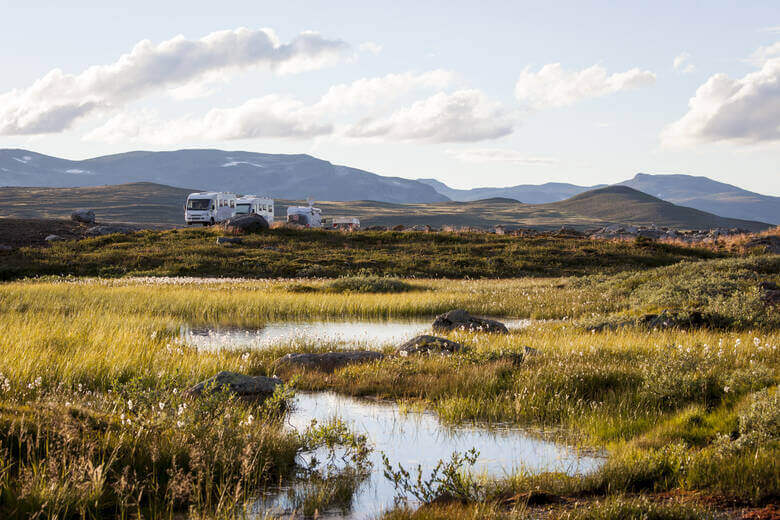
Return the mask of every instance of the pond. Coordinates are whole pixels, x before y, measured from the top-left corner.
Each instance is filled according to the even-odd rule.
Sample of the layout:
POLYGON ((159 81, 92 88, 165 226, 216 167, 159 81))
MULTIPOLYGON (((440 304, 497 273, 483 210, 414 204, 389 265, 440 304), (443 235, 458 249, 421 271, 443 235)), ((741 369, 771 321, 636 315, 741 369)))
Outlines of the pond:
MULTIPOLYGON (((478 473, 499 477, 509 475, 521 469, 529 472, 558 471, 573 475, 594 471, 601 463, 604 457, 599 453, 587 453, 542 439, 518 428, 473 425, 452 427, 442 424, 433 412, 401 412, 396 404, 348 397, 330 393, 301 393, 296 396, 294 409, 288 419, 289 426, 302 432, 315 418, 320 424, 336 417, 341 418, 354 432, 365 434, 373 450, 370 456, 373 466, 372 473, 358 488, 347 511, 329 511, 326 516, 333 518, 362 519, 375 517, 394 504, 396 493, 392 483, 384 477, 381 452, 386 454, 395 469, 399 463, 411 471, 421 464, 425 478, 440 460, 448 460, 454 451, 463 452, 475 447, 479 452, 479 458, 472 470, 478 473)), ((277 493, 256 501, 252 511, 259 519, 273 514, 290 515, 292 507, 286 493, 277 493)))
MULTIPOLYGON (((363 321, 359 320, 337 321, 294 321, 269 323, 262 327, 253 329, 230 327, 194 327, 182 326, 179 337, 187 344, 202 349, 259 349, 280 344, 299 342, 337 342, 350 344, 356 348, 361 347, 373 348, 389 344, 401 343, 419 334, 430 332, 433 318, 414 320, 385 320, 363 321)), ((522 319, 508 319, 502 320, 510 330, 523 328, 532 324, 534 320, 522 319)))

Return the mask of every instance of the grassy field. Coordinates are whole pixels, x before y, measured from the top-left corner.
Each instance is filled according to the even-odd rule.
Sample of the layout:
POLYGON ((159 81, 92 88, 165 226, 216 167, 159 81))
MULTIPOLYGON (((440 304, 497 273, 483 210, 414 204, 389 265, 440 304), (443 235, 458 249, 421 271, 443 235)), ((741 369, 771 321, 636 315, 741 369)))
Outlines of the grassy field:
MULTIPOLYGON (((292 477, 295 455, 313 446, 343 444, 359 454, 362 442, 333 424, 297 436, 283 428, 285 392, 261 404, 241 402, 219 393, 198 402, 182 397, 184 388, 221 370, 270 376, 276 359, 287 352, 343 349, 341 343, 283 342, 263 351, 198 351, 179 341, 181 325, 231 325, 257 327, 268 321, 291 319, 427 317, 459 306, 477 314, 549 319, 508 335, 453 333, 448 336, 468 346, 464 353, 448 357, 390 357, 377 362, 343 368, 331 374, 291 371, 278 374, 298 388, 395 399, 406 407, 434 409, 446 422, 489 421, 541 428, 570 443, 609 449, 609 459, 599 471, 583 477, 523 474, 461 486, 460 477, 441 483, 439 490, 453 499, 413 511, 400 508, 386 518, 522 518, 543 513, 550 518, 695 518, 724 515, 729 507, 765 508, 780 498, 780 351, 780 313, 764 301, 759 282, 780 282, 780 256, 700 260, 589 276, 495 280, 409 279, 399 282, 366 278, 350 280, 213 280, 194 278, 56 278, 8 282, 0 285, 0 517, 87 518, 127 517, 164 518, 185 510, 194 518, 241 518, 244 504, 263 487, 292 477), (705 326, 653 329, 642 325, 642 315, 665 310, 703 313, 705 326), (517 363, 526 346, 539 351, 517 363), (550 500, 545 506, 533 505, 540 495, 550 500)), ((329 483, 303 502, 310 511, 351 487, 329 483)))
POLYGON ((242 245, 217 245, 216 240, 225 233, 217 228, 194 228, 181 230, 149 231, 55 243, 45 248, 31 247, 0 253, 0 279, 48 275, 102 276, 239 276, 256 278, 277 277, 337 277, 351 275, 371 275, 436 278, 502 278, 532 276, 551 276, 611 273, 673 264, 683 260, 697 260, 727 256, 729 252, 661 244, 648 241, 628 242, 593 241, 589 239, 550 235, 533 238, 523 238, 480 233, 377 232, 342 233, 317 230, 274 229, 263 233, 242 237, 242 245))

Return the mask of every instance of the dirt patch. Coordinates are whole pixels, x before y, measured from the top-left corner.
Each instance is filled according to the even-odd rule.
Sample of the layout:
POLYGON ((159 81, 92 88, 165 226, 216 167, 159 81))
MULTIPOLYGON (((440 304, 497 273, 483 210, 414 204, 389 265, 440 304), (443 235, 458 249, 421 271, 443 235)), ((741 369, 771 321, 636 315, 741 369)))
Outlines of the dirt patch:
POLYGON ((66 240, 80 239, 84 238, 88 225, 62 219, 28 219, 0 218, 0 248, 4 245, 14 248, 34 246, 42 246, 47 244, 45 238, 50 235, 57 235, 66 240))

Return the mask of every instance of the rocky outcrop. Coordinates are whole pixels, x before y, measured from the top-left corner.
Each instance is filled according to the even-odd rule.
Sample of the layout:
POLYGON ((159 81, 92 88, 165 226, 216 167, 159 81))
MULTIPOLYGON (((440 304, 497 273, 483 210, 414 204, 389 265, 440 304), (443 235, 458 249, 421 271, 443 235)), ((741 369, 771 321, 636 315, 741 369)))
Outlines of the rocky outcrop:
POLYGON ((273 394, 277 386, 284 384, 281 379, 275 377, 255 376, 250 376, 228 371, 223 371, 210 378, 195 385, 187 390, 184 394, 190 397, 198 397, 206 391, 226 391, 243 398, 254 399, 264 398, 273 394))
POLYGON ((243 239, 236 237, 217 237, 216 241, 217 245, 231 246, 232 245, 238 245, 243 243, 243 239))
POLYGON ((223 224, 223 228, 228 232, 235 234, 239 234, 256 233, 268 229, 269 225, 265 218, 259 215, 253 214, 246 215, 240 215, 226 220, 223 224))
POLYGON ((432 326, 433 330, 439 332, 448 332, 454 330, 463 330, 475 332, 504 333, 508 332, 507 327, 502 323, 491 319, 475 317, 463 310, 453 310, 444 314, 437 316, 432 326))
POLYGON ((71 213, 71 220, 82 223, 91 224, 95 224, 95 215, 93 210, 89 209, 77 209, 71 213))
POLYGON ((428 335, 419 335, 400 346, 396 351, 399 356, 406 356, 416 354, 442 354, 447 355, 462 351, 464 347, 459 343, 444 338, 428 335))
POLYGON ((316 370, 324 372, 332 372, 337 369, 350 364, 370 362, 382 359, 384 354, 373 351, 347 351, 343 352, 311 353, 288 354, 277 360, 274 365, 276 371, 280 371, 297 368, 309 370, 316 370))

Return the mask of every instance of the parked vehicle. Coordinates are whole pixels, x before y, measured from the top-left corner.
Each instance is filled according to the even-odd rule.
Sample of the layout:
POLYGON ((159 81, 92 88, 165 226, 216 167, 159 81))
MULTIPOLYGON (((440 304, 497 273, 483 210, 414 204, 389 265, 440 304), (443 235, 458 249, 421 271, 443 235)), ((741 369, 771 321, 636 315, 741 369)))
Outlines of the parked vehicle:
POLYGON ((308 206, 291 206, 287 208, 287 223, 296 224, 304 227, 315 228, 322 228, 323 226, 321 214, 321 210, 312 206, 311 202, 308 206))
POLYGON ((214 224, 228 219, 235 215, 236 199, 236 195, 232 193, 220 192, 200 192, 188 194, 185 210, 185 222, 189 225, 199 223, 205 226, 214 224))
POLYGON ((360 227, 360 220, 356 217, 334 217, 332 221, 332 229, 349 230, 358 230, 360 227))
POLYGON ((236 206, 235 215, 250 214, 256 214, 263 217, 270 226, 274 221, 274 200, 268 197, 261 197, 254 195, 244 195, 236 200, 236 206))

